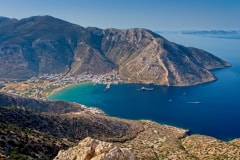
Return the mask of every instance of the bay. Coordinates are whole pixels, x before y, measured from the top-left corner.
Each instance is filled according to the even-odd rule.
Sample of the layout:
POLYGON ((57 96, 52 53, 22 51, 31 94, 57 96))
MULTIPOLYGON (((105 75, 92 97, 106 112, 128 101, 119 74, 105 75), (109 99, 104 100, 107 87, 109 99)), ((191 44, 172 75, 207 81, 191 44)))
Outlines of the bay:
POLYGON ((101 109, 109 115, 123 118, 134 119, 146 119, 187 129, 190 129, 190 134, 202 134, 212 136, 224 140, 228 140, 240 137, 240 124, 239 126, 240 115, 240 39, 233 39, 215 38, 191 35, 184 35, 180 33, 163 32, 161 35, 174 42, 187 46, 192 46, 203 49, 231 63, 233 67, 214 71, 214 73, 218 79, 217 81, 200 85, 188 87, 170 87, 153 85, 131 84, 127 84, 111 85, 111 88, 106 92, 104 92, 105 85, 89 83, 85 83, 78 85, 65 88, 53 94, 49 98, 49 100, 63 100, 80 103, 89 106, 97 107, 101 109), (154 91, 138 91, 143 86, 148 87, 152 87, 154 91), (200 102, 199 104, 194 102, 200 102))

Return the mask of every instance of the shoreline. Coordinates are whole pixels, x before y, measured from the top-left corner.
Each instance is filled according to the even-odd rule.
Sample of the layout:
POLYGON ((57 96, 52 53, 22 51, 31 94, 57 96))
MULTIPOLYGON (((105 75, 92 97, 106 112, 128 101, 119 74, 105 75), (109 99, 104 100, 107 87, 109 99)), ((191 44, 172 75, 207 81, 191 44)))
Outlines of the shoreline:
MULTIPOLYGON (((105 85, 107 84, 102 82, 94 82, 90 80, 83 81, 79 82, 76 82, 64 84, 64 81, 62 84, 64 85, 60 86, 54 86, 56 82, 57 81, 50 81, 50 79, 48 85, 53 87, 48 90, 43 94, 45 94, 43 98, 33 97, 28 96, 30 97, 28 98, 33 98, 41 100, 52 101, 48 99, 49 97, 58 92, 69 87, 79 86, 80 85, 84 85, 88 83, 94 84, 98 84, 105 85)), ((145 84, 137 82, 121 81, 123 82, 119 83, 120 85, 123 84, 127 84, 148 85, 153 85, 165 87, 172 87, 183 88, 188 87, 190 86, 166 86, 155 84, 145 84)), ((160 124, 164 124, 177 127, 179 128, 183 128, 180 126, 180 127, 177 125, 166 123, 162 123, 158 121, 154 121, 160 124)), ((230 137, 226 139, 224 138, 223 140, 221 137, 221 140, 228 141, 236 138, 234 137, 230 137)), ((32 81, 32 82, 28 84, 31 87, 33 87, 37 82, 32 81)), ((205 85, 214 82, 205 82, 207 83, 199 84, 200 85, 205 85)), ((44 86, 45 83, 38 83, 42 86, 44 86)), ((93 107, 97 106, 96 108, 103 110, 101 108, 96 105, 93 107)), ((190 135, 191 135, 196 133, 192 133, 190 129, 190 135)), ((88 108, 92 107, 89 105, 87 105, 88 108)), ((141 120, 139 119, 134 119, 137 120, 141 120)), ((26 81, 26 83, 28 82, 30 81, 26 81)), ((59 79, 57 82, 60 81, 59 79)), ((13 88, 15 87, 13 86, 12 86, 13 88)), ((189 87, 193 87, 194 86, 192 86, 189 87)), ((41 91, 40 88, 39 91, 41 91)), ((7 93, 5 92, 4 92, 2 93, 7 93)), ((25 96, 24 96, 22 97, 27 97, 25 96)), ((79 103, 77 104, 82 104, 80 103, 79 103)), ((22 84, 24 84, 23 82, 22 84)), ((42 88, 43 90, 43 87, 42 88)))
POLYGON ((0 91, 25 97, 36 98, 36 99, 47 100, 49 96, 67 87, 84 84, 84 83, 109 84, 130 84, 149 85, 153 85, 167 87, 189 87, 208 84, 217 81, 218 79, 215 75, 213 79, 200 82, 198 82, 191 84, 184 84, 186 83, 175 85, 171 84, 173 85, 155 83, 147 81, 135 81, 130 79, 126 80, 127 79, 122 79, 119 74, 118 71, 113 70, 112 72, 97 75, 85 74, 75 76, 71 75, 55 74, 45 74, 38 77, 33 77, 25 81, 17 82, 6 82, 0 83, 4 86, 0 89, 0 91))
POLYGON ((46 95, 45 99, 48 100, 48 96, 49 97, 54 94, 66 88, 75 86, 82 85, 88 83, 94 83, 90 81, 84 81, 86 82, 82 82, 74 84, 67 84, 65 85, 52 90, 48 95, 46 95))

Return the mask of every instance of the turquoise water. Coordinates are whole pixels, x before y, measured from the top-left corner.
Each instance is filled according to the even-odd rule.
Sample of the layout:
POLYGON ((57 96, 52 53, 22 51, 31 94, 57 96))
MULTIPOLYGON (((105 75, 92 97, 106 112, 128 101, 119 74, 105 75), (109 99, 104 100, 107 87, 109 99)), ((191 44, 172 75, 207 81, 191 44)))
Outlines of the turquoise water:
POLYGON ((150 85, 132 84, 111 85, 110 91, 104 92, 105 85, 95 85, 91 83, 86 83, 79 85, 66 88, 54 94, 49 97, 50 100, 63 100, 80 103, 89 106, 99 107, 109 115, 125 118, 134 119, 147 119, 188 129, 190 129, 192 134, 196 133, 213 136, 225 140, 240 137, 240 124, 239 126, 240 115, 240 40, 233 39, 213 38, 204 37, 189 35, 163 33, 162 35, 172 41, 188 46, 198 47, 206 50, 230 62, 233 66, 230 68, 214 71, 215 74, 219 80, 215 82, 205 84, 191 87, 171 87, 150 85), (154 91, 138 91, 142 86, 153 87, 154 91), (200 104, 188 103, 191 102, 196 102, 197 101, 201 102, 200 104))

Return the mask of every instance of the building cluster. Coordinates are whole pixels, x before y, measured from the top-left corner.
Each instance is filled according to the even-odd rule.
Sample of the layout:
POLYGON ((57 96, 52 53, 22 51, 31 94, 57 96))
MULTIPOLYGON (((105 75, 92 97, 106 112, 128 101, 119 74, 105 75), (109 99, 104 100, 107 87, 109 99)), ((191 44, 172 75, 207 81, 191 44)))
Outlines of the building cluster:
POLYGON ((122 82, 122 81, 117 71, 113 71, 105 74, 96 75, 88 74, 73 75, 55 74, 44 74, 38 77, 33 77, 23 82, 14 82, 9 83, 5 82, 0 83, 0 91, 22 96, 25 97, 30 97, 40 99, 46 99, 54 90, 65 87, 69 85, 80 84, 78 83, 87 82, 91 82, 101 84, 117 84, 122 82))

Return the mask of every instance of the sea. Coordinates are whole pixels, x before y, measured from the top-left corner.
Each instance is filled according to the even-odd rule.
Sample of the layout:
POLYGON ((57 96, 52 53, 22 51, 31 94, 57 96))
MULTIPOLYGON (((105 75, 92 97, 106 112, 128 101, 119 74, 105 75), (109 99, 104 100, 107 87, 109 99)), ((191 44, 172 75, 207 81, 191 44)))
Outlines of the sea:
POLYGON ((192 35, 186 35, 179 32, 161 32, 160 35, 176 43, 190 47, 196 47, 207 51, 231 63, 233 67, 212 71, 219 80, 195 86, 187 87, 171 87, 155 85, 129 84, 125 84, 111 85, 111 88, 107 92, 103 92, 106 85, 100 84, 95 84, 88 82, 65 88, 49 96, 48 100, 62 100, 79 103, 91 107, 95 107, 99 108, 109 115, 124 118, 138 120, 150 120, 158 122, 162 124, 166 124, 190 130, 189 134, 202 134, 228 141, 235 138, 240 138, 240 37, 227 37, 192 35), (154 89, 151 91, 147 91, 139 90, 142 86, 154 89))

